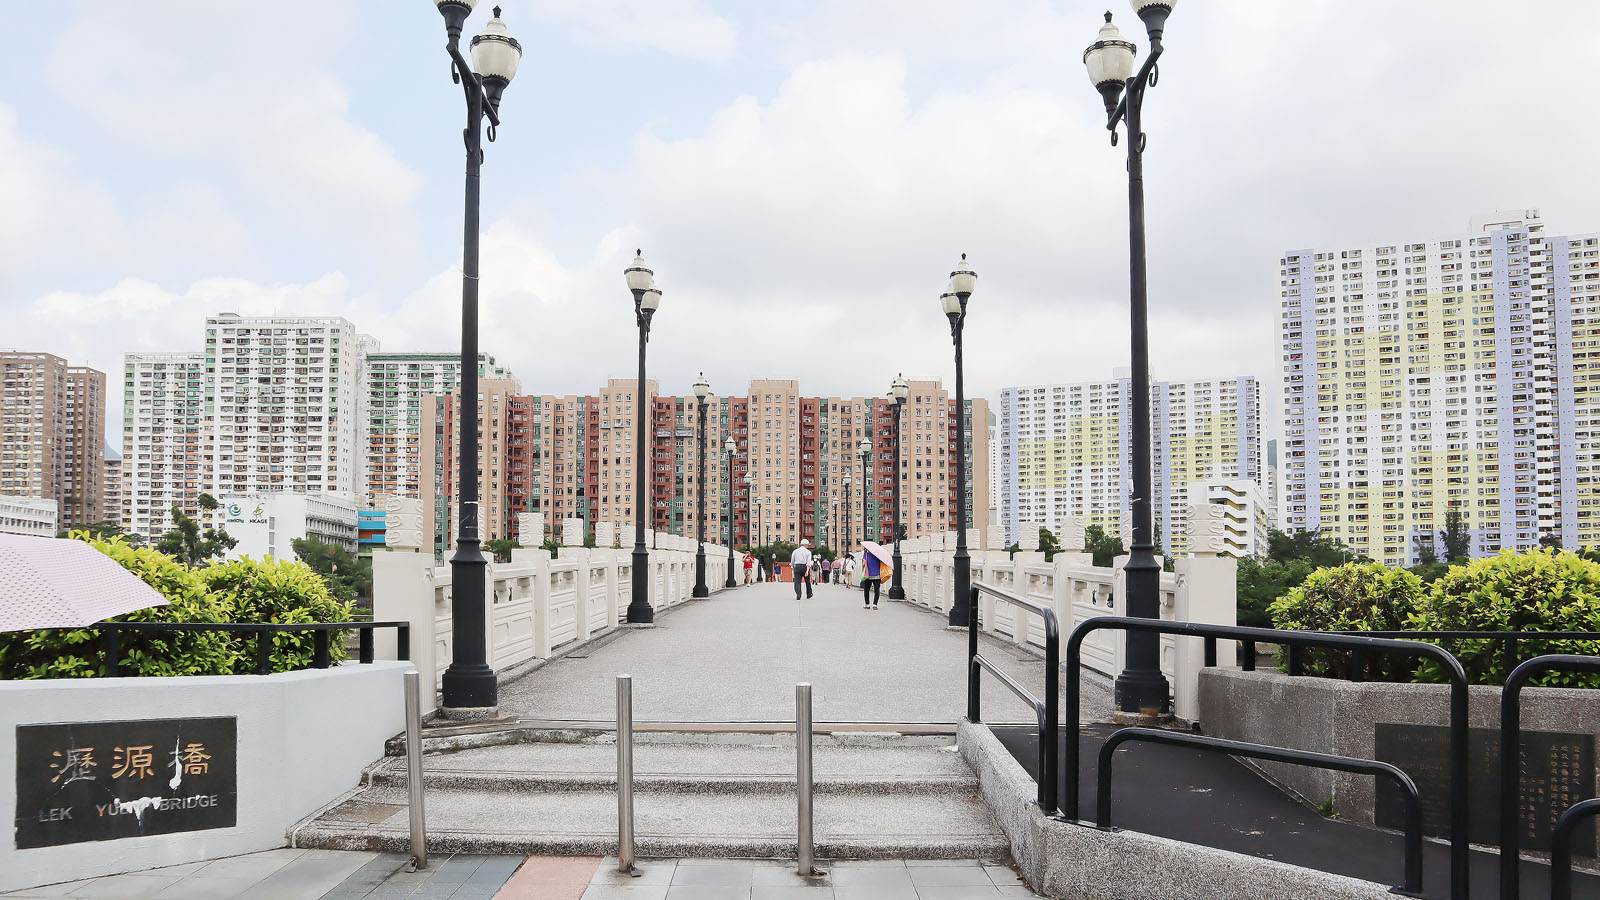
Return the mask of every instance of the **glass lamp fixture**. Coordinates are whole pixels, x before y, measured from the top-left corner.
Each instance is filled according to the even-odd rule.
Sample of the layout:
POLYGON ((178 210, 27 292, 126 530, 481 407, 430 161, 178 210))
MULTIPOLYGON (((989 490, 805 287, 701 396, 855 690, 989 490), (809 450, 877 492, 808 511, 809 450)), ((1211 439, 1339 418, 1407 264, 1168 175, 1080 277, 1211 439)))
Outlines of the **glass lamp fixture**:
POLYGON ((1132 8, 1146 25, 1148 35, 1152 43, 1157 43, 1161 40, 1166 20, 1176 5, 1177 0, 1130 0, 1132 8))
POLYGON ((710 391, 710 385, 706 380, 702 371, 698 380, 694 383, 693 388, 695 394, 697 398, 704 399, 708 398, 710 391))
POLYGON ((472 39, 470 49, 473 67, 483 81, 486 95, 492 107, 498 108, 500 97, 515 75, 522 55, 521 45, 509 34, 504 22, 500 17, 502 11, 498 6, 493 9, 494 17, 486 25, 483 31, 472 39))
POLYGON ((977 277, 970 264, 965 253, 963 253, 960 260, 950 275, 949 290, 958 295, 964 308, 967 296, 974 292, 977 277))
POLYGON ((940 299, 942 308, 945 314, 953 320, 959 317, 962 312, 962 307, 959 296, 953 291, 948 290, 942 294, 940 299))
POLYGON ((1091 82, 1103 97, 1108 114, 1115 111, 1126 82, 1133 75, 1137 50, 1134 44, 1126 40, 1113 22, 1111 13, 1106 12, 1106 23, 1100 30, 1096 41, 1086 49, 1083 58, 1091 82))
POLYGON ((654 285, 653 272, 647 265, 642 255, 642 250, 638 250, 632 263, 624 272, 627 285, 630 291, 637 293, 649 290, 654 285))
POLYGON ((904 401, 908 395, 909 387, 902 374, 897 374, 896 378, 891 387, 891 394, 897 401, 904 401))
POLYGON ((725 440, 724 447, 724 452, 731 456, 735 454, 737 449, 734 439, 730 437, 725 440))

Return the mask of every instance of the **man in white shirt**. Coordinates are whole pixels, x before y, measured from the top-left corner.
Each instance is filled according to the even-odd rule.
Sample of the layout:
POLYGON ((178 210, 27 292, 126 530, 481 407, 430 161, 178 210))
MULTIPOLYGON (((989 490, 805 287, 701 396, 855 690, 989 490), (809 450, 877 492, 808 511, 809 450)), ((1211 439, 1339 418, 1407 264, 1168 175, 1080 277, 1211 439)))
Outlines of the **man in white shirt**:
POLYGON ((792 553, 790 562, 792 567, 796 598, 797 601, 801 599, 801 585, 804 583, 806 598, 810 599, 813 595, 812 588, 808 575, 812 560, 812 554, 809 548, 811 542, 807 539, 802 539, 801 543, 792 553))

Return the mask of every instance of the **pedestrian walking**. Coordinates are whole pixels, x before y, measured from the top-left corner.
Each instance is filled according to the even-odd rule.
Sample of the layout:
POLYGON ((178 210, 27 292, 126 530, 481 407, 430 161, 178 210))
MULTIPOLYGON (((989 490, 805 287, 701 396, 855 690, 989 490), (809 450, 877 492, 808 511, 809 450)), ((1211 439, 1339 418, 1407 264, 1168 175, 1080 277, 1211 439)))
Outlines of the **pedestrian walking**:
POLYGON ((877 609, 881 583, 882 565, 875 555, 866 551, 863 555, 862 582, 864 604, 866 609, 877 609))
POLYGON ((752 584, 754 565, 754 556, 747 551, 743 556, 744 584, 748 585, 752 584))
POLYGON ((820 576, 817 580, 819 584, 824 584, 828 583, 829 572, 831 568, 831 563, 829 559, 823 557, 817 566, 820 572, 820 576))
POLYGON ((792 568, 796 599, 801 600, 801 589, 803 583, 807 600, 813 596, 812 586, 808 576, 810 567, 812 563, 812 554, 809 539, 802 539, 800 543, 791 556, 790 564, 792 568))

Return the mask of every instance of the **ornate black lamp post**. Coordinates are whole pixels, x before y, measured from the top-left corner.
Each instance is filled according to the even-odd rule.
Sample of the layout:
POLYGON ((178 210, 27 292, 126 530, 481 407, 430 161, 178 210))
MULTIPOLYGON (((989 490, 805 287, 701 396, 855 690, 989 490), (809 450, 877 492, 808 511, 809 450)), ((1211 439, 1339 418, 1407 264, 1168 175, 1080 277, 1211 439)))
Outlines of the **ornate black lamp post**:
MULTIPOLYGON (((861 490, 863 497, 862 509, 861 532, 863 541, 868 540, 868 510, 870 477, 869 466, 871 455, 871 442, 869 438, 863 437, 858 446, 858 454, 861 460, 863 476, 861 484, 861 490)), ((870 423, 868 427, 870 434, 870 423)))
POLYGON ((831 511, 831 526, 832 530, 831 539, 837 542, 834 547, 836 562, 842 562, 847 546, 844 536, 839 525, 839 499, 836 495, 829 499, 831 511))
POLYGON ((953 571, 955 592, 948 618, 948 625, 966 627, 971 613, 970 582, 970 560, 967 544, 966 482, 967 478, 967 419, 965 406, 962 338, 969 297, 975 289, 977 276, 967 261, 965 253, 950 276, 949 286, 941 298, 942 308, 950 322, 955 359, 956 418, 958 427, 957 494, 957 539, 953 562, 953 571))
MULTIPOLYGON (((1117 124, 1124 123, 1128 134, 1127 161, 1130 228, 1131 414, 1133 487, 1132 492, 1132 544, 1125 568, 1126 615, 1158 619, 1160 566, 1154 552, 1151 498, 1150 387, 1147 329, 1147 292, 1142 157, 1145 141, 1141 125, 1142 102, 1147 88, 1157 81, 1156 65, 1161 55, 1164 25, 1177 0, 1132 0, 1132 6, 1146 25, 1152 51, 1136 75, 1133 70, 1137 50, 1112 23, 1109 11, 1096 41, 1085 51, 1084 59, 1091 81, 1104 99, 1113 146, 1117 141, 1117 124)), ((1114 694, 1120 716, 1144 718, 1162 716, 1168 711, 1169 688, 1159 666, 1159 635, 1129 631, 1126 636, 1125 667, 1115 680, 1114 694)))
POLYGON ((696 562, 696 581, 692 593, 693 598, 706 598, 710 596, 706 580, 705 535, 705 490, 707 437, 706 433, 708 402, 711 390, 702 373, 693 387, 697 398, 698 412, 698 488, 697 498, 698 544, 696 562))
POLYGON ((734 495, 735 485, 733 473, 733 466, 738 446, 730 435, 724 442, 724 450, 727 460, 727 483, 726 524, 728 553, 727 558, 727 575, 724 588, 736 588, 734 547, 735 543, 734 526, 734 495))
POLYGON ((626 282, 633 296, 639 333, 638 353, 636 474, 634 503, 636 511, 636 539, 632 554, 631 599, 625 616, 628 623, 653 623, 653 610, 648 600, 649 568, 649 554, 645 544, 645 514, 651 495, 647 474, 646 434, 649 426, 647 416, 646 349, 652 316, 659 307, 662 292, 655 285, 653 274, 638 250, 633 264, 624 271, 626 282))
POLYGON ((478 318, 480 179, 483 121, 489 119, 488 138, 493 142, 499 121, 498 109, 503 92, 513 78, 520 62, 521 47, 508 33, 496 6, 493 18, 470 43, 471 65, 460 51, 459 43, 465 22, 477 0, 436 0, 437 9, 445 19, 453 79, 463 86, 467 107, 465 203, 464 211, 459 433, 459 519, 456 551, 452 557, 452 661, 443 676, 443 707, 454 710, 491 709, 497 705, 497 678, 487 661, 485 605, 487 559, 482 555, 478 527, 479 488, 478 395, 478 318))
POLYGON ((891 394, 894 400, 894 439, 895 445, 893 461, 894 476, 893 483, 893 572, 889 600, 905 600, 905 595, 901 579, 901 536, 903 529, 901 514, 900 483, 902 478, 901 467, 901 426, 903 410, 909 389, 902 375, 897 376, 891 387, 891 394))

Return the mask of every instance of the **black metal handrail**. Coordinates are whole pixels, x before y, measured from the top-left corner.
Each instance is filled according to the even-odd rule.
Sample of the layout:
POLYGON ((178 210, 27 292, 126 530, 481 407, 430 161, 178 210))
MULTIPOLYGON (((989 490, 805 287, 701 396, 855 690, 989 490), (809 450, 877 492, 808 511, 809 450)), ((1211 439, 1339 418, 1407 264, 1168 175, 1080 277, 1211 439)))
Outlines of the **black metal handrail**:
POLYGON ((1396 766, 1383 762, 1142 727, 1128 727, 1113 733, 1100 748, 1097 766, 1097 798, 1095 826, 1103 830, 1110 828, 1113 761, 1115 752, 1121 744, 1133 741, 1171 745, 1257 759, 1389 778, 1397 784, 1405 795, 1404 860, 1404 883, 1395 889, 1395 893, 1420 897, 1423 884, 1422 841, 1422 812, 1420 795, 1414 781, 1396 766))
POLYGON ((1064 717, 1068 734, 1065 743, 1065 797, 1060 805, 1070 821, 1077 821, 1079 790, 1078 777, 1081 643, 1091 632, 1108 629, 1208 638, 1207 656, 1214 661, 1214 639, 1243 641, 1246 671, 1254 668, 1255 642, 1339 649, 1361 649, 1366 652, 1428 657, 1442 664, 1451 678, 1450 721, 1450 794, 1451 900, 1467 900, 1469 892, 1468 730, 1468 684, 1463 666, 1452 654, 1435 645, 1422 642, 1359 636, 1158 620, 1138 617, 1101 616, 1088 619, 1076 626, 1067 641, 1066 669, 1069 680, 1064 717))
POLYGON ((1026 701, 1033 705, 1038 723, 1039 755, 1038 802, 1043 813, 1049 815, 1057 812, 1056 799, 1059 795, 1058 757, 1056 751, 1059 742, 1060 670, 1060 634, 1058 617, 1051 607, 996 587, 975 581, 970 590, 971 611, 968 620, 968 722, 981 723, 979 672, 986 668, 1026 701), (1040 701, 978 652, 979 593, 987 593, 1002 601, 1038 614, 1043 618, 1045 633, 1045 697, 1040 701))
MULTIPOLYGON (((1557 821, 1552 837, 1550 882, 1551 886, 1551 900, 1571 900, 1572 892, 1571 882, 1572 876, 1571 846, 1575 830, 1582 820, 1600 814, 1600 798, 1581 801, 1568 808, 1557 821)), ((1515 900, 1516 893, 1504 894, 1502 900, 1515 900)))
MULTIPOLYGON (((1522 689, 1531 678, 1542 672, 1559 671, 1600 672, 1600 657, 1559 654, 1538 657, 1518 665, 1508 676, 1501 693, 1500 749, 1501 757, 1499 785, 1500 863, 1501 900, 1517 900, 1519 893, 1520 834, 1519 797, 1520 748, 1521 744, 1520 701, 1522 689)), ((1552 887, 1554 883, 1555 851, 1553 846, 1552 865, 1552 887)), ((1558 830, 1567 817, 1565 813, 1557 826, 1558 830)), ((1584 805, 1580 803, 1567 813, 1584 805)))
POLYGON ((375 660, 374 633, 376 628, 395 628, 397 632, 397 659, 410 659, 410 623, 401 621, 355 621, 331 623, 217 623, 195 622, 100 622, 87 629, 101 631, 103 677, 121 677, 121 631, 170 633, 201 632, 244 633, 256 635, 255 675, 272 674, 273 636, 279 633, 314 632, 312 668, 324 669, 332 666, 330 639, 331 632, 353 630, 359 631, 359 663, 370 664, 375 660))
MULTIPOLYGON (((1421 631, 1401 630, 1367 631, 1346 630, 1325 632, 1331 634, 1360 635, 1389 638, 1434 641, 1484 640, 1501 643, 1502 663, 1508 672, 1516 668, 1522 660, 1520 650, 1524 642, 1548 644, 1570 641, 1600 641, 1600 632, 1500 631, 1436 630, 1421 631)), ((1349 681, 1360 682, 1365 680, 1365 656, 1358 651, 1352 651, 1349 681)), ((1301 675, 1303 666, 1298 653, 1291 650, 1287 662, 1290 674, 1301 675)))

